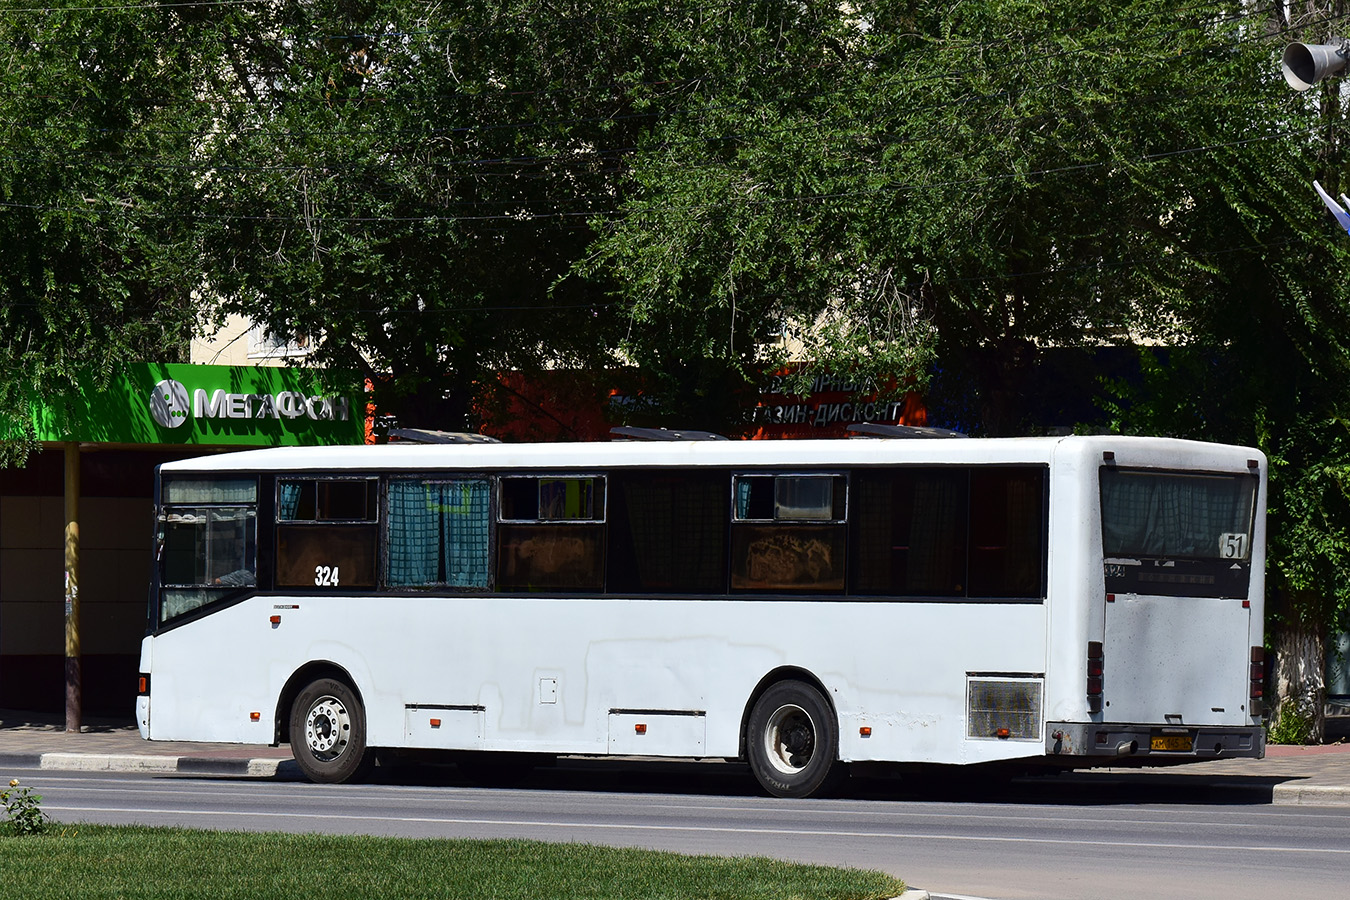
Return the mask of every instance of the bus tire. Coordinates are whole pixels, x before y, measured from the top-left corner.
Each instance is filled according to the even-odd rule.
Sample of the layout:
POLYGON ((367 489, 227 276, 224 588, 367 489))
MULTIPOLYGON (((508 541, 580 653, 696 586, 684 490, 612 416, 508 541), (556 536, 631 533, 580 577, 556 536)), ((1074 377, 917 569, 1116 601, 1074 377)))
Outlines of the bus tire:
POLYGON ((289 732, 292 753, 303 774, 315 783, 344 783, 360 780, 368 775, 375 762, 374 752, 366 745, 366 722, 363 708, 353 689, 344 682, 329 678, 312 681, 298 694, 292 707, 289 732))
POLYGON ((838 785, 846 772, 838 759, 838 728, 831 706, 816 688, 801 681, 782 681, 770 686, 755 703, 748 721, 747 738, 747 757, 752 772, 765 791, 774 796, 788 798, 801 798, 826 793, 838 785))

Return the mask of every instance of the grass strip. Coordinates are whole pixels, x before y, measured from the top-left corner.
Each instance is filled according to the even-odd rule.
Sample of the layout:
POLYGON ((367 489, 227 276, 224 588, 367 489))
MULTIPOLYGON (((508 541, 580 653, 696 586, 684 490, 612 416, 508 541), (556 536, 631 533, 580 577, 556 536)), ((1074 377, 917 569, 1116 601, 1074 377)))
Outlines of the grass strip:
POLYGON ((479 841, 204 831, 185 829, 83 825, 59 827, 43 836, 0 837, 0 895, 30 900, 93 898, 172 898, 176 900, 297 897, 351 897, 367 900, 458 898, 477 900, 815 900, 879 900, 900 895, 904 883, 880 872, 797 864, 757 857, 684 856, 676 853, 518 840, 479 841))

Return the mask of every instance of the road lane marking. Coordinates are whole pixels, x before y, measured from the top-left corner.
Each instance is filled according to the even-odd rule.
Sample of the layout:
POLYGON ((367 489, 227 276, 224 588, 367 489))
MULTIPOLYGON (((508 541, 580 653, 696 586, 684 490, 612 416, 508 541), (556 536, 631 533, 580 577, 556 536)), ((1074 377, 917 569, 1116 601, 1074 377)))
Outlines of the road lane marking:
MULTIPOLYGON (((341 799, 350 803, 376 803, 385 801, 386 794, 372 790, 354 790, 352 785, 334 789, 307 789, 261 794, 234 790, 98 787, 79 788, 82 794, 119 794, 184 798, 193 797, 316 801, 315 791, 321 790, 324 799, 341 799)), ((1246 830, 1280 827, 1280 822, 1179 820, 1160 812, 1157 819, 1131 819, 1044 814, 1032 816, 1020 815, 1014 824, 1028 826, 1090 824, 1118 826, 1165 826, 1171 828, 1198 828, 1246 830)), ((813 815, 825 814, 863 818, 879 818, 972 821, 1009 825, 1005 814, 1009 808, 999 806, 984 813, 930 812, 902 810, 872 810, 810 809, 813 815)), ((426 792, 417 797, 422 788, 397 786, 397 800, 421 804, 482 805, 488 798, 469 796, 475 789, 448 789, 444 792, 426 792)), ((750 813, 762 818, 766 811, 787 812, 781 807, 712 805, 644 804, 643 808, 695 813, 716 812, 739 814, 750 813)), ((1274 814, 1297 821, 1284 827, 1302 827, 1307 817, 1294 814, 1274 814)), ((49 796, 61 787, 46 787, 49 796)))
POLYGON ((973 836, 924 833, 874 832, 816 829, 785 829, 708 826, 568 822, 533 820, 504 820, 451 817, 345 816, 314 813, 181 809, 79 807, 44 804, 46 811, 128 814, 249 817, 260 818, 487 826, 505 828, 587 829, 591 830, 755 834, 782 837, 822 837, 900 840, 1059 845, 1093 847, 1158 849, 1350 855, 1350 848, 1320 848, 1217 844, 1197 844, 1120 840, 1079 840, 1027 837, 973 836))

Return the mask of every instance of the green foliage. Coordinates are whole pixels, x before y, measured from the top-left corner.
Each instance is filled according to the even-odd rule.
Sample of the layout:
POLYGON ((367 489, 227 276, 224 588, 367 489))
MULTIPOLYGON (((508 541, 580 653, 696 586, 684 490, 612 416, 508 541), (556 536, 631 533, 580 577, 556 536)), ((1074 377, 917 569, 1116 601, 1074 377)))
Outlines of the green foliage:
POLYGON ((1270 744, 1291 745, 1306 745, 1314 742, 1312 739, 1315 732, 1315 718, 1312 712, 1295 703, 1283 703, 1276 719, 1269 723, 1267 731, 1267 739, 1270 744))
POLYGON ((165 897, 218 900, 310 894, 376 896, 386 899, 491 897, 500 900, 635 898, 709 900, 870 900, 897 896, 905 890, 902 882, 878 872, 803 865, 762 858, 730 858, 526 841, 417 840, 347 836, 230 833, 168 829, 87 826, 71 837, 5 846, 5 890, 29 900, 52 898, 165 897))
POLYGON ((0 789, 0 806, 4 809, 6 816, 5 829, 15 836, 27 836, 43 834, 48 830, 49 819, 41 809, 41 795, 33 794, 30 788, 20 786, 17 779, 10 781, 8 788, 0 789))
POLYGON ((1297 104, 1271 74, 1270 43, 1253 38, 1252 19, 1263 15, 1236 1, 1182 9, 1154 0, 1094 4, 987 0, 940 8, 911 0, 874 0, 850 5, 761 3, 718 15, 716 36, 696 16, 671 27, 664 39, 690 48, 676 62, 671 83, 688 85, 631 153, 620 216, 595 219, 600 236, 580 272, 610 274, 631 327, 622 345, 628 358, 668 370, 717 357, 743 370, 780 336, 818 365, 864 374, 895 373, 923 385, 935 366, 972 377, 979 430, 993 434, 1025 431, 1025 386, 1045 347, 1089 347, 1148 339, 1184 346, 1198 332, 1290 326, 1290 342, 1312 353, 1316 335, 1340 309, 1339 302, 1309 304, 1301 322, 1278 308, 1236 304, 1230 291, 1278 293, 1296 281, 1280 274, 1290 226, 1316 227, 1316 208, 1296 192, 1300 137, 1285 125, 1297 104))
POLYGON ((371 377, 380 407, 408 424, 457 430, 468 426, 478 388, 502 370, 603 365, 615 340, 606 300, 592 284, 564 277, 591 238, 585 219, 611 202, 618 156, 645 122, 646 29, 660 8, 655 3, 622 3, 596 11, 588 4, 514 0, 457 4, 453 9, 402 2, 291 2, 209 11, 219 30, 224 66, 210 87, 220 122, 210 152, 214 164, 240 176, 213 180, 204 199, 207 278, 223 309, 244 314, 282 339, 307 338, 313 362, 335 375, 371 377), (241 93, 246 102, 222 102, 241 93))
MULTIPOLYGON (((201 281, 193 221, 194 195, 178 168, 194 142, 185 101, 194 95, 193 73, 200 69, 189 30, 175 13, 152 6, 128 8, 115 14, 72 3, 45 9, 6 10, 0 17, 0 182, 0 348, 0 436, 31 436, 28 405, 35 393, 59 405, 79 378, 103 385, 122 360, 180 361, 198 314, 192 294, 201 281)), ((29 444, 5 447, 6 459, 22 458, 29 444)))

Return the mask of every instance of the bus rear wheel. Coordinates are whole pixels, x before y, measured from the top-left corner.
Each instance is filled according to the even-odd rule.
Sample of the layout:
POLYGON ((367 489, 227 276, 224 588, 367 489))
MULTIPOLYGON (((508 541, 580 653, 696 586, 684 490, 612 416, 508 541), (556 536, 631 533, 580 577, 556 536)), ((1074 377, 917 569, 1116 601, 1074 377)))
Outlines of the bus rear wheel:
POLYGON ((801 681, 783 681, 770 686, 755 704, 749 718, 747 736, 747 756, 752 772, 762 787, 773 796, 789 798, 807 797, 826 793, 838 785, 846 772, 838 760, 838 729, 833 713, 827 701, 815 687, 801 681))
POLYGON ((343 783, 359 780, 368 775, 374 763, 374 753, 366 744, 366 724, 364 710, 353 689, 342 681, 325 678, 312 681, 297 696, 292 707, 289 730, 292 753, 301 770, 308 779, 317 783, 343 783))

